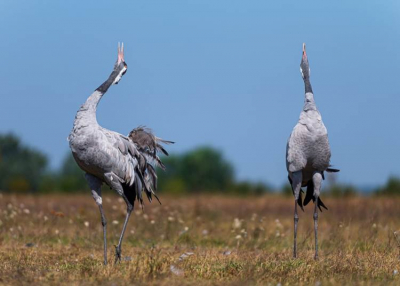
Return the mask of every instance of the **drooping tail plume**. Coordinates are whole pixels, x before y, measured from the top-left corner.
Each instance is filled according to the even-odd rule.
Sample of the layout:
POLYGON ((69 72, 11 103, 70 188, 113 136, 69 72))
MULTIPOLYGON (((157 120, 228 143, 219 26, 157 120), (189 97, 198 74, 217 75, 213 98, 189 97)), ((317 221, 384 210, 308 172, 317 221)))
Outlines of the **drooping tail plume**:
POLYGON ((330 164, 326 170, 328 172, 335 172, 333 173, 338 172, 341 171, 339 169, 331 168, 332 167, 330 164))
MULTIPOLYGON (((160 152, 167 156, 169 155, 168 153, 161 144, 173 144, 176 142, 161 139, 155 136, 150 129, 140 126, 131 131, 128 136, 136 145, 139 152, 139 159, 138 157, 139 164, 140 178, 143 183, 140 189, 142 190, 137 189, 136 192, 146 191, 145 192, 150 202, 152 201, 152 196, 156 197, 157 200, 161 203, 155 193, 157 190, 157 176, 156 171, 153 165, 157 166, 165 170, 165 166, 157 154, 160 152)), ((141 198, 141 194, 137 194, 137 198, 141 198)))

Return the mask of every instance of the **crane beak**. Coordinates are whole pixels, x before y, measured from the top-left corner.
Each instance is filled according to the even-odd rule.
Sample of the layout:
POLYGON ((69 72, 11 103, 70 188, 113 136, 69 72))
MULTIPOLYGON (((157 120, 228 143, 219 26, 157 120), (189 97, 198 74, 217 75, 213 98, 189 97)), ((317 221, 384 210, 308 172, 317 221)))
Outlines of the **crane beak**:
POLYGON ((124 44, 122 43, 123 44, 118 43, 118 59, 117 61, 119 65, 122 62, 124 62, 124 44))
POLYGON ((306 48, 306 46, 304 42, 303 45, 303 59, 306 60, 307 59, 306 48))

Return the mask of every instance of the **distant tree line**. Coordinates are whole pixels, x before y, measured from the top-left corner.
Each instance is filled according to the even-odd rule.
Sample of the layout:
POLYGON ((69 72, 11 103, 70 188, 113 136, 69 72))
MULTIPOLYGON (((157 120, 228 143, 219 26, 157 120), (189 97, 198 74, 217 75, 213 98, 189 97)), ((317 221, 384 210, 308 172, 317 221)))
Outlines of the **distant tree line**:
MULTIPOLYGON (((234 166, 223 155, 221 151, 208 146, 204 146, 181 154, 172 154, 168 157, 163 157, 162 160, 166 167, 166 171, 157 170, 158 178, 158 192, 176 194, 201 193, 205 192, 244 195, 259 195, 274 191, 269 186, 262 182, 238 181, 235 177, 234 166)), ((77 165, 71 154, 68 152, 58 170, 51 170, 48 165, 48 157, 39 150, 30 147, 22 143, 18 136, 11 134, 0 134, 0 191, 17 192, 72 192, 89 191, 83 172, 77 165)), ((349 197, 361 192, 355 186, 338 184, 333 180, 325 190, 325 194, 334 197, 349 197)), ((381 186, 372 193, 375 195, 400 195, 400 178, 390 177, 385 185, 381 186)), ((291 185, 285 184, 279 191, 285 195, 292 195, 291 185)))
MULTIPOLYGON (((70 152, 68 152, 58 170, 49 170, 47 156, 40 151, 23 144, 19 138, 12 134, 0 135, 0 172, 0 190, 18 192, 71 192, 88 191, 87 183, 84 177, 84 173, 77 165, 70 152)), ((168 157, 163 157, 162 160, 167 168, 165 172, 160 169, 157 170, 158 178, 158 191, 174 194, 209 192, 219 192, 241 194, 245 195, 252 194, 257 195, 272 191, 266 184, 242 181, 238 182, 235 177, 233 165, 225 159, 221 151, 208 147, 201 147, 182 154, 173 154, 168 157)))
POLYGON ((256 183, 245 181, 236 181, 233 164, 225 159, 221 151, 210 147, 204 146, 192 150, 185 153, 172 155, 168 157, 164 157, 163 161, 166 167, 166 172, 159 171, 158 174, 160 185, 160 190, 165 192, 178 194, 190 192, 194 193, 207 192, 216 192, 240 194, 248 195, 249 194, 258 195, 273 191, 270 187, 263 183, 256 183))
POLYGON ((0 135, 0 190, 25 191, 37 191, 40 187, 41 181, 48 165, 48 160, 46 155, 39 151, 22 144, 19 138, 11 134, 0 135))

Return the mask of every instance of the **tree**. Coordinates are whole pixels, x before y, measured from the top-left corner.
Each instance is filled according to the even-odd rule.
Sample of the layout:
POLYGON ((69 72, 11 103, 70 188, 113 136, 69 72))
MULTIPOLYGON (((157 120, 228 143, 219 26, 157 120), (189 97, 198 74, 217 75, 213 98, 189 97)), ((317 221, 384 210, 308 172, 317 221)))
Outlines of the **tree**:
POLYGON ((46 156, 39 151, 28 147, 22 144, 20 139, 16 136, 12 134, 7 134, 5 135, 0 135, 0 189, 8 191, 37 191, 42 178, 46 169, 48 161, 46 156))
POLYGON ((221 152, 210 147, 201 147, 184 155, 182 159, 182 164, 181 175, 185 180, 187 187, 194 191, 200 191, 204 190, 208 191, 213 190, 225 190, 230 187, 234 180, 234 173, 233 168, 230 162, 226 161, 221 152))
POLYGON ((158 181, 159 189, 165 192, 172 194, 182 194, 188 191, 185 180, 182 176, 182 156, 172 154, 171 156, 161 158, 163 162, 166 167, 165 171, 158 169, 157 173, 158 177, 158 181))
POLYGON ((234 171, 231 163, 225 159, 220 151, 209 147, 201 147, 191 151, 190 151, 179 156, 175 155, 170 156, 163 159, 167 168, 165 173, 159 171, 160 185, 160 189, 171 191, 177 191, 172 189, 174 187, 178 187, 178 193, 183 192, 182 188, 195 192, 204 191, 220 190, 224 191, 230 188, 234 181, 234 171))

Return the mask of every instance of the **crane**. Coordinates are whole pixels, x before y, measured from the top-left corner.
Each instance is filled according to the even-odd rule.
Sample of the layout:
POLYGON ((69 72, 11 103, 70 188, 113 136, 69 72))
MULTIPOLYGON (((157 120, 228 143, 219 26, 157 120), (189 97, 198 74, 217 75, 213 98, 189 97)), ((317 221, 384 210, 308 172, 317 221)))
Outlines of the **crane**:
POLYGON ((331 153, 328 138, 327 130, 323 123, 321 115, 317 108, 314 97, 310 81, 310 69, 305 45, 303 42, 302 60, 301 58, 300 70, 305 86, 305 103, 298 122, 295 126, 288 140, 286 150, 286 165, 288 173, 288 179, 291 185, 295 200, 294 219, 294 240, 293 257, 297 258, 297 246, 296 242, 297 236, 297 228, 299 219, 297 211, 297 204, 304 211, 303 205, 306 206, 312 199, 315 203, 313 216, 314 222, 315 244, 315 254, 314 258, 318 260, 318 211, 317 206, 321 212, 321 207, 327 209, 327 208, 319 197, 320 196, 321 184, 324 177, 324 172, 339 172, 338 169, 331 168, 330 163, 331 153), (304 203, 302 199, 302 187, 307 187, 304 203))
POLYGON ((157 176, 153 165, 166 169, 157 155, 157 151, 168 155, 167 151, 160 145, 163 143, 168 144, 175 143, 157 137, 147 128, 139 127, 133 130, 126 136, 104 128, 99 125, 96 118, 97 105, 110 86, 119 82, 127 70, 127 65, 124 59, 124 48, 123 43, 118 45, 118 56, 112 72, 106 81, 99 86, 88 98, 78 111, 75 118, 72 130, 68 138, 70 148, 77 164, 85 173, 85 177, 91 190, 94 199, 100 211, 104 240, 104 264, 107 264, 106 218, 103 209, 101 187, 104 183, 117 192, 124 200, 127 206, 127 213, 119 240, 115 250, 115 263, 121 261, 121 247, 124 234, 131 214, 134 208, 136 198, 143 207, 142 191, 146 194, 150 203, 153 196, 159 199, 155 194, 157 187, 157 176))

